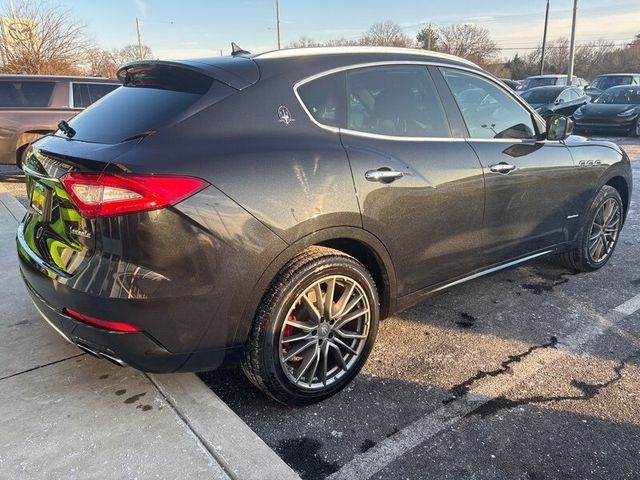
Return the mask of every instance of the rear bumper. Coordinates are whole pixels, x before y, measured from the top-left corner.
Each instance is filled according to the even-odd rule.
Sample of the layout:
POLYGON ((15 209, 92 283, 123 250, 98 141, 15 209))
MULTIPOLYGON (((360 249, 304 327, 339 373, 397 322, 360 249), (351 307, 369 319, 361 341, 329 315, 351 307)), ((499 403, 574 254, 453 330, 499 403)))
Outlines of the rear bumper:
POLYGON ((96 228, 96 248, 72 274, 60 270, 45 261, 32 249, 21 224, 16 235, 21 273, 36 306, 53 327, 71 342, 106 358, 149 372, 198 371, 210 370, 239 362, 246 339, 246 330, 239 327, 247 300, 247 292, 278 252, 282 251, 282 241, 270 231, 229 199, 210 187, 173 208, 101 219, 96 228), (93 326, 66 315, 65 308, 98 319, 135 325, 141 332, 122 333, 93 326))
MULTIPOLYGON (((76 345, 83 350, 123 366, 127 365, 143 371, 163 373, 177 371, 186 365, 190 357, 187 353, 173 353, 169 351, 146 332, 124 333, 111 331, 87 325, 64 314, 61 307, 53 305, 43 297, 42 293, 47 293, 49 289, 43 283, 52 282, 23 261, 21 261, 21 273, 36 308, 46 321, 66 340, 76 345)), ((222 363, 225 351, 218 351, 219 363, 222 363)))

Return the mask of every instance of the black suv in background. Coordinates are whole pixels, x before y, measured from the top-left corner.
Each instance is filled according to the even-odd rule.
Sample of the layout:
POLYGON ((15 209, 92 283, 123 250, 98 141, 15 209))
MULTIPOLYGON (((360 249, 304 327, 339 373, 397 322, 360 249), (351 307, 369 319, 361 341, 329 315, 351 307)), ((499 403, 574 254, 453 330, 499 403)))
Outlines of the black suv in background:
POLYGON ((615 86, 636 86, 640 85, 640 74, 618 73, 616 74, 606 74, 595 77, 591 83, 585 89, 585 93, 591 97, 593 101, 606 90, 615 86))
POLYGON ((28 75, 0 75, 0 138, 0 164, 21 164, 28 145, 42 136, 56 130, 60 120, 68 120, 80 111, 120 86, 119 82, 105 78, 28 75))
POLYGON ((319 401, 346 386, 363 366, 375 341, 379 321, 446 288, 551 253, 576 272, 599 269, 612 257, 629 205, 632 181, 629 160, 616 144, 570 136, 571 120, 553 115, 547 123, 505 85, 469 61, 432 52, 361 47, 281 50, 269 53, 184 61, 142 61, 123 66, 118 75, 124 85, 73 119, 65 129, 36 142, 24 165, 31 205, 16 234, 21 271, 37 309, 60 334, 86 351, 119 364, 157 372, 205 370, 239 362, 252 382, 277 400, 294 405, 319 401))

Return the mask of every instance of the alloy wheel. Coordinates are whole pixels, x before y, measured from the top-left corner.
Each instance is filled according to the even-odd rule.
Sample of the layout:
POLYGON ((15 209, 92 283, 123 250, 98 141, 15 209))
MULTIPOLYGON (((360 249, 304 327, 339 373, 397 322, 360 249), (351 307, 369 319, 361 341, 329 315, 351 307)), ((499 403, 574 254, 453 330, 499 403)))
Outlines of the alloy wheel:
POLYGON ((615 199, 609 198, 601 205, 596 214, 590 230, 588 247, 589 255, 592 261, 596 263, 600 263, 606 260, 612 251, 618 237, 621 225, 621 212, 619 204, 615 199))
POLYGON ((371 309, 368 298, 363 287, 355 279, 341 275, 332 275, 321 278, 306 288, 296 299, 288 311, 282 325, 279 338, 279 357, 281 366, 287 378, 298 387, 309 390, 316 390, 324 388, 338 381, 352 370, 363 351, 368 338, 371 325, 371 309))

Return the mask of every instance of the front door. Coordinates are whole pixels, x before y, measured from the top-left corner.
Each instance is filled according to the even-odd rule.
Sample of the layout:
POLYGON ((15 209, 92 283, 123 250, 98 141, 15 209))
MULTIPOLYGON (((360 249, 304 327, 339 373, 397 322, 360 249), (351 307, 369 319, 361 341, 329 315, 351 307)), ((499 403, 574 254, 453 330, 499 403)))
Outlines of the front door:
POLYGON ((480 158, 486 181, 486 204, 483 229, 486 265, 498 263, 537 252, 566 240, 565 224, 567 215, 566 204, 572 193, 574 172, 574 163, 567 147, 561 142, 539 141, 539 129, 530 112, 504 88, 482 75, 453 68, 440 68, 442 73, 455 99, 468 130, 468 142, 480 158))

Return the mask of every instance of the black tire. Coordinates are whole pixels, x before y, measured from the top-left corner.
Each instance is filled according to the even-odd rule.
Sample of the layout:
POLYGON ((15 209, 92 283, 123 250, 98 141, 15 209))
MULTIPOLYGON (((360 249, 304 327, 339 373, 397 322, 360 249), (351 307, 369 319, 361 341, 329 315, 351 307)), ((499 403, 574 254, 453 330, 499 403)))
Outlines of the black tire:
POLYGON ((639 115, 635 122, 634 126, 631 130, 630 135, 636 137, 640 137, 640 117, 639 115))
MULTIPOLYGON (((305 405, 320 401, 336 393, 347 385, 358 373, 366 361, 375 341, 379 317, 379 306, 378 295, 375 283, 367 269, 353 257, 332 249, 314 246, 301 253, 288 262, 275 278, 259 306, 249 339, 246 345, 241 368, 250 381, 267 394, 278 401, 288 405, 305 405), (366 297, 369 309, 367 337, 360 341, 360 354, 353 356, 348 368, 337 370, 341 376, 335 374, 334 382, 328 385, 325 372, 324 384, 314 390, 302 388, 291 379, 291 371, 285 372, 287 366, 282 364, 282 355, 288 353, 281 343, 285 320, 301 295, 312 286, 328 276, 338 276, 357 283, 366 297)), ((330 350, 327 345, 324 355, 330 350)), ((311 372, 311 382, 315 378, 311 372)))
POLYGON ((598 192, 587 213, 582 225, 578 240, 577 246, 573 249, 559 254, 558 259, 559 263, 568 268, 577 272, 589 272, 594 271, 602 267, 608 262, 612 255, 618 242, 623 220, 623 205, 619 192, 613 187, 605 185, 598 192), (620 213, 617 227, 617 231, 611 247, 607 249, 606 255, 598 261, 593 259, 589 251, 590 236, 592 232, 592 227, 601 207, 610 199, 615 202, 620 213))
POLYGON ((24 163, 24 161, 28 152, 29 146, 32 144, 28 144, 21 146, 16 152, 16 166, 21 169, 24 163))

